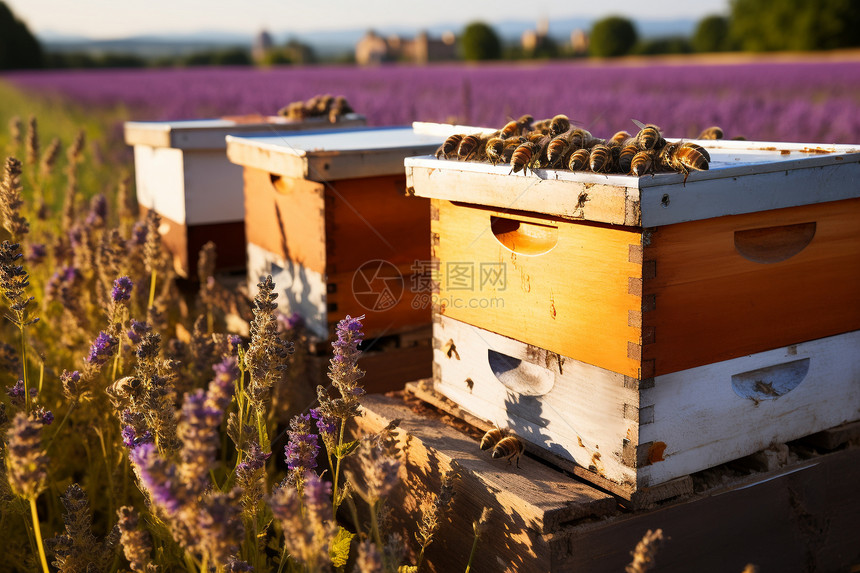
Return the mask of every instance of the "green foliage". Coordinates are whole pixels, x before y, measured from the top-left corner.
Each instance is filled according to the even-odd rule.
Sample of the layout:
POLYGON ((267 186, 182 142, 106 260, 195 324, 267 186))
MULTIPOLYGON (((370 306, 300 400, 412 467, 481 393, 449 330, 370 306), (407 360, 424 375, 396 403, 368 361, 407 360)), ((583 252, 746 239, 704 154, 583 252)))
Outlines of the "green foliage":
POLYGON ((488 25, 482 22, 473 22, 466 26, 460 39, 463 58, 469 61, 478 61, 500 59, 502 52, 501 42, 495 31, 488 25))
POLYGON ((711 15, 702 19, 698 24, 691 41, 692 47, 696 52, 716 52, 728 50, 730 46, 729 41, 729 22, 728 18, 718 15, 711 15))
POLYGON ((641 55, 680 54, 687 54, 693 51, 688 39, 680 36, 673 36, 671 37, 660 37, 642 41, 635 46, 633 53, 641 55))
POLYGON ((731 8, 730 37, 745 51, 797 50, 801 51, 833 49, 860 46, 860 3, 853 0, 732 0, 731 8))
POLYGON ((43 67, 43 56, 42 49, 38 41, 23 22, 17 19, 4 2, 0 1, 0 70, 7 69, 29 69, 43 67))
POLYGON ((618 16, 611 16, 595 22, 591 33, 589 50, 591 55, 601 57, 615 57, 628 54, 637 42, 638 35, 634 25, 629 19, 618 16))
POLYGON ((197 52, 183 58, 180 62, 181 65, 190 66, 248 66, 252 64, 250 56, 246 49, 237 47, 220 50, 197 52))

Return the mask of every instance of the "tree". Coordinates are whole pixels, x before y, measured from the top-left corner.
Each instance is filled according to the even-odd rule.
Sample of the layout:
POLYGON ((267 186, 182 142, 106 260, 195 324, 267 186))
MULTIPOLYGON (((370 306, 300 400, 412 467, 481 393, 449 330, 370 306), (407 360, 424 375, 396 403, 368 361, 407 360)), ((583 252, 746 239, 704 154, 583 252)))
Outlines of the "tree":
POLYGON ((610 16, 595 23, 592 29, 590 41, 590 53, 595 56, 602 57, 615 57, 629 53, 637 41, 638 35, 632 22, 628 19, 617 16, 610 16))
POLYGON ((714 52, 729 50, 729 22, 728 18, 718 15, 711 15, 702 19, 697 26, 691 41, 693 49, 698 52, 714 52))
POLYGON ((860 3, 853 0, 731 0, 730 37, 745 51, 796 50, 820 50, 860 46, 860 3))
POLYGON ((41 47, 37 39, 30 32, 26 25, 16 18, 4 2, 0 1, 0 69, 19 69, 40 68, 43 64, 43 55, 41 47))
POLYGON ((488 25, 482 22, 474 22, 466 26, 462 34, 461 41, 462 52, 464 59, 471 61, 491 60, 500 58, 502 50, 501 46, 501 42, 495 31, 488 25))

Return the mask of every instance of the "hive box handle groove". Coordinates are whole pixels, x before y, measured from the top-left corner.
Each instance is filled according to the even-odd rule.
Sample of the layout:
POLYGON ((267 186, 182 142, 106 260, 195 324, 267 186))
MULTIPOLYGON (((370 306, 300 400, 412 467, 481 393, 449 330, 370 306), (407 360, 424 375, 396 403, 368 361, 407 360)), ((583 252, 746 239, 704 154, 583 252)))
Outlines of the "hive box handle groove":
POLYGON ((816 222, 811 222, 798 224, 752 229, 734 232, 734 248, 745 258, 751 261, 764 264, 780 262, 792 257, 801 252, 812 240, 816 231, 816 222))
POLYGON ((504 247, 513 252, 522 255, 541 255, 547 253, 555 247, 558 241, 558 226, 533 223, 514 219, 495 216, 491 216, 490 219, 492 232, 495 237, 504 247))
POLYGON ((800 385, 807 375, 810 365, 810 358, 802 359, 762 368, 738 374, 732 376, 731 381, 734 392, 740 397, 750 399, 757 403, 763 400, 774 400, 788 393, 800 385))
POLYGON ((273 187, 277 192, 284 195, 289 194, 292 189, 292 184, 282 176, 274 173, 270 173, 269 177, 273 187))
POLYGON ((488 349, 488 363, 495 377, 509 390, 523 396, 541 396, 550 392, 554 386, 555 376, 551 370, 493 350, 488 349))

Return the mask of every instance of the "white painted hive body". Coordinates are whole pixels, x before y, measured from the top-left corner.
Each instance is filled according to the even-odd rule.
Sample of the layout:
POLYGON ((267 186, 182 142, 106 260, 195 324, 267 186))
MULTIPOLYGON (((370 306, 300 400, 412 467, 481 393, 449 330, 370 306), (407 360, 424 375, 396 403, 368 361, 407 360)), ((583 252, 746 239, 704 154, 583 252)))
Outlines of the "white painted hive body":
POLYGON ((230 134, 251 133, 274 133, 311 130, 345 129, 365 125, 364 116, 349 114, 336 123, 316 119, 290 123, 280 118, 258 118, 254 121, 238 121, 234 119, 220 119, 160 122, 126 122, 125 127, 125 142, 134 147, 137 197, 139 206, 145 210, 155 210, 162 218, 165 244, 174 257, 174 266, 182 276, 194 276, 196 272, 196 257, 201 246, 211 239, 218 246, 218 269, 233 270, 245 268, 244 215, 242 192, 242 169, 227 161, 225 137, 230 134))
POLYGON ((509 167, 422 158, 406 160, 408 185, 417 196, 431 198, 432 248, 437 271, 434 328, 434 383, 437 390, 479 418, 511 428, 530 442, 586 468, 628 494, 753 453, 761 449, 860 418, 860 190, 860 151, 847 146, 826 147, 748 142, 699 141, 712 154, 711 170, 684 177, 676 173, 637 177, 541 170, 530 176, 508 175, 509 167))

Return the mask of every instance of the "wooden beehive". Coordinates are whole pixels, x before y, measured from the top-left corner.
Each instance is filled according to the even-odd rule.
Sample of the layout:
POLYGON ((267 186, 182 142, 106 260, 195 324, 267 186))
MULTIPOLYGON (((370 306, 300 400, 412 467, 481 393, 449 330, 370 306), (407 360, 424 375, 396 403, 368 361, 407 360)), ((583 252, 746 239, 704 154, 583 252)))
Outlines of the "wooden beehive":
POLYGON ((406 160, 408 185, 416 196, 432 198, 432 247, 437 266, 434 373, 436 389, 481 418, 514 428, 521 436, 587 468, 631 492, 749 454, 775 440, 786 441, 860 417, 860 151, 843 145, 825 148, 800 145, 718 141, 700 143, 711 151, 711 170, 705 172, 637 177, 540 170, 528 176, 508 174, 510 167, 422 158, 406 160))
POLYGON ((196 261, 200 248, 209 240, 217 244, 219 270, 240 270, 245 268, 245 244, 241 169, 230 163, 225 156, 225 136, 229 134, 292 131, 342 129, 365 125, 364 116, 350 113, 334 124, 316 117, 298 123, 275 117, 252 116, 218 119, 163 122, 127 122, 124 127, 126 143, 134 147, 137 197, 142 211, 153 209, 161 215, 164 244, 172 255, 177 272, 184 277, 196 277, 196 261))
POLYGON ((425 154, 437 148, 445 137, 418 133, 410 127, 364 129, 328 134, 252 137, 228 136, 227 155, 232 162, 244 166, 245 209, 249 267, 248 276, 252 292, 260 278, 270 273, 279 287, 279 301, 285 311, 300 313, 311 333, 324 340, 333 336, 335 324, 346 315, 365 315, 365 338, 377 338, 430 325, 430 304, 418 304, 412 284, 414 263, 429 260, 430 249, 426 239, 430 231, 429 200, 407 198, 403 162, 405 157, 425 154))

